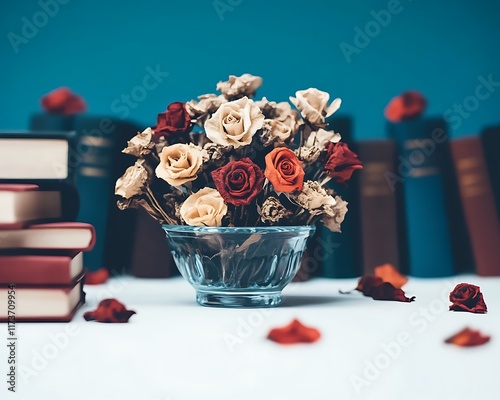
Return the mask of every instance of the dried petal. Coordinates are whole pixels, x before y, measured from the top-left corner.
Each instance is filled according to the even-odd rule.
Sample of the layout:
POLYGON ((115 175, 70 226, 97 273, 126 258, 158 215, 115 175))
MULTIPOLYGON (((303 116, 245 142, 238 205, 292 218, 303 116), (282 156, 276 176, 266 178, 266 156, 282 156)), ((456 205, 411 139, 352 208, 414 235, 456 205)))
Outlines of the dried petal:
POLYGON ((86 275, 85 280, 85 284, 90 285, 97 285, 105 283, 109 278, 109 273, 107 269, 103 268, 100 269, 95 271, 88 272, 86 275))
POLYGON ((468 347, 479 346, 489 342, 491 337, 483 334, 479 331, 468 328, 464 328, 464 329, 452 336, 445 340, 445 343, 452 344, 462 347, 468 347))
POLYGON ((294 319, 291 323, 283 327, 271 329, 267 337, 269 339, 280 344, 312 343, 318 340, 321 335, 320 331, 314 328, 305 326, 298 319, 294 319))
POLYGON ((384 282, 382 278, 375 276, 365 276, 359 279, 358 285, 355 290, 362 292, 366 297, 371 297, 375 300, 387 300, 403 302, 410 302, 414 301, 415 297, 414 296, 410 298, 406 297, 404 292, 402 289, 394 287, 390 282, 384 282))
POLYGON ((375 276, 380 277, 384 282, 388 282, 392 284, 395 288, 399 289, 407 283, 408 278, 399 273, 395 267, 391 264, 388 263, 375 267, 374 272, 375 276))
POLYGON ((94 320, 98 322, 107 323, 125 323, 129 320, 132 315, 136 314, 136 312, 131 310, 127 310, 125 306, 121 303, 115 299, 105 299, 100 302, 96 310, 87 312, 83 315, 86 321, 90 321, 94 320))

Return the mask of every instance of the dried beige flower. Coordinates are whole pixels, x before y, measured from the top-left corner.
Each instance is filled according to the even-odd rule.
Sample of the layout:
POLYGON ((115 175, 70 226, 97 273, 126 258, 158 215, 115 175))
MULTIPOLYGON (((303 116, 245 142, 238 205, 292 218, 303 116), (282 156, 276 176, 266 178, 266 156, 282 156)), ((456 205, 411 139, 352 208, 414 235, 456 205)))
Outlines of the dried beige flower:
POLYGON ((325 119, 338 110, 341 104, 341 99, 339 98, 334 99, 332 103, 328 107, 329 93, 321 91, 315 88, 310 88, 306 90, 301 90, 296 92, 296 97, 290 97, 290 100, 301 113, 303 118, 312 124, 318 126, 323 126, 325 123, 325 119))
POLYGON ((344 201, 340 196, 336 196, 335 199, 336 205, 332 206, 325 207, 325 212, 322 219, 323 224, 330 230, 333 232, 341 232, 341 224, 344 220, 345 216, 348 211, 348 207, 347 209, 348 202, 344 201))
POLYGON ((217 85, 216 89, 220 91, 227 98, 231 100, 245 96, 252 97, 255 93, 257 89, 261 86, 263 81, 261 77, 255 76, 247 73, 238 77, 234 75, 230 75, 228 81, 224 82, 220 81, 217 85))
POLYGON ((226 215, 228 208, 219 192, 217 190, 210 188, 204 188, 188 197, 182 205, 179 212, 182 219, 190 226, 209 226, 213 227, 222 225, 222 218, 226 215))
POLYGON ((143 193, 144 187, 149 178, 147 170, 144 165, 146 161, 142 159, 137 161, 134 165, 130 167, 126 170, 125 174, 116 181, 115 190, 115 194, 121 196, 126 199, 130 199, 132 197, 143 193))
POLYGON ((333 131, 328 131, 321 128, 316 131, 311 132, 304 145, 307 147, 316 147, 320 149, 324 149, 328 142, 336 143, 341 140, 341 135, 333 131))
POLYGON ((293 202, 306 209, 313 215, 323 214, 325 212, 325 208, 336 206, 336 201, 333 197, 328 195, 325 189, 316 181, 309 180, 304 182, 303 188, 301 192, 295 194, 293 193, 289 195, 290 198, 293 202))
POLYGON ((292 136, 292 132, 289 126, 282 122, 278 120, 274 119, 265 119, 263 125, 262 130, 259 134, 260 139, 264 146, 267 146, 273 143, 283 144, 292 136))
POLYGON ((294 151, 298 158, 302 161, 309 164, 314 162, 318 159, 321 154, 322 150, 314 146, 312 147, 301 147, 297 149, 294 151))
POLYGON ((232 146, 235 148, 250 144, 254 135, 258 129, 262 128, 264 116, 254 102, 246 97, 240 99, 222 104, 216 112, 204 124, 207 137, 214 143, 224 146, 232 146))
POLYGON ((137 157, 141 157, 150 153, 155 144, 153 142, 154 131, 149 127, 142 132, 138 132, 136 136, 131 139, 128 143, 127 148, 123 149, 122 152, 128 154, 133 155, 137 157))
POLYGON ((173 145, 164 147, 160 154, 160 163, 156 169, 156 176, 166 181, 173 186, 179 186, 196 179, 197 178, 197 174, 203 162, 201 149, 193 144, 175 144, 173 145))
POLYGON ((288 209, 286 209, 276 197, 270 196, 263 203, 260 209, 261 221, 265 223, 276 223, 292 214, 288 209))
POLYGON ((188 101, 186 104, 186 109, 189 114, 191 118, 196 120, 196 122, 202 126, 210 114, 216 112, 220 105, 228 101, 224 96, 220 95, 210 94, 206 94, 204 95, 198 96, 198 101, 194 100, 188 101))

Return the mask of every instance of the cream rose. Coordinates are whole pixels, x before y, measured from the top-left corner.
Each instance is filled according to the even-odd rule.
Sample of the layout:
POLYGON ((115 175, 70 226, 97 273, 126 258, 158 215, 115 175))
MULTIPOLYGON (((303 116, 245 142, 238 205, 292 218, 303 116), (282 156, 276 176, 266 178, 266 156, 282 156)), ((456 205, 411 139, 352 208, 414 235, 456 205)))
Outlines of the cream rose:
POLYGON ((318 182, 309 180, 304 183, 302 191, 296 194, 291 194, 290 199, 302 207, 306 209, 313 215, 318 215, 324 213, 326 208, 330 208, 330 209, 336 205, 336 200, 325 191, 318 182))
POLYGON ((314 125, 322 125, 325 123, 325 119, 338 110, 341 104, 341 99, 339 98, 334 99, 332 103, 328 107, 329 93, 321 91, 315 88, 310 88, 306 90, 301 90, 296 92, 296 97, 290 97, 290 100, 301 113, 304 119, 305 119, 314 125))
POLYGON ((340 196, 336 196, 335 199, 336 204, 333 206, 325 207, 325 212, 322 219, 323 224, 330 230, 333 232, 341 232, 341 224, 344 220, 345 216, 348 211, 347 207, 348 203, 341 198, 340 196))
POLYGON ((222 222, 222 218, 227 214, 227 206, 219 192, 214 189, 206 187, 188 197, 182 205, 180 209, 181 218, 190 226, 211 226, 209 227, 221 226, 222 222))
POLYGON ((197 178, 197 174, 203 162, 202 153, 201 149, 193 145, 181 144, 175 144, 173 145, 164 147, 160 154, 160 163, 157 167, 155 172, 157 177, 163 179, 171 185, 174 186, 179 186, 184 184, 197 178))
POLYGON ((139 133, 128 142, 128 146, 121 152, 132 155, 139 157, 149 154, 154 146, 153 140, 154 133, 150 127, 147 127, 143 132, 139 133))
POLYGON ((144 166, 145 160, 137 160, 134 165, 127 168, 125 174, 116 181, 115 190, 115 194, 120 196, 126 199, 129 199, 134 196, 141 194, 148 179, 148 171, 144 166))
POLYGON ((341 135, 332 131, 328 131, 321 128, 316 131, 311 132, 308 138, 305 143, 305 147, 312 147, 314 146, 318 148, 323 149, 328 142, 338 143, 341 139, 341 135))
POLYGON ((269 145, 274 142, 282 144, 291 137, 292 131, 290 127, 284 123, 278 120, 274 119, 266 119, 264 121, 262 133, 260 135, 261 141, 265 146, 269 145))
POLYGON ((232 99, 245 96, 252 97, 255 93, 257 89, 261 86, 263 81, 261 77, 255 76, 247 73, 238 77, 234 75, 230 75, 228 81, 224 82, 220 81, 217 85, 216 89, 223 93, 228 99, 232 99))
POLYGON ((216 112, 206 121, 204 126, 207 137, 214 143, 224 146, 232 146, 235 148, 250 144, 254 135, 258 129, 262 128, 264 120, 264 116, 257 105, 251 100, 246 97, 240 99, 222 104, 216 112))
POLYGON ((198 96, 198 101, 194 100, 188 101, 186 104, 186 109, 190 116, 192 118, 197 120, 197 123, 204 123, 209 114, 213 113, 219 108, 221 104, 227 102, 226 98, 221 95, 218 96, 214 94, 206 94, 204 95, 198 96))

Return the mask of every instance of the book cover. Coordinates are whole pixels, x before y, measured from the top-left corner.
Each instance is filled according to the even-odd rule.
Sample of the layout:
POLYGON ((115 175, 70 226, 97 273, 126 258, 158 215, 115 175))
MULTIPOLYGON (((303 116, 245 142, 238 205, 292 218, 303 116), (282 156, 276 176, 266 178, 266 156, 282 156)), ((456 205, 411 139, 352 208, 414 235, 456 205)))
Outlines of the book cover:
POLYGON ((36 113, 31 116, 29 124, 31 129, 35 131, 70 131, 73 129, 74 121, 74 115, 63 115, 44 113, 36 113))
POLYGON ((399 217, 397 204, 398 200, 397 193, 400 188, 392 186, 387 179, 387 173, 394 170, 396 155, 395 143, 390 140, 357 141, 358 156, 363 162, 363 169, 359 175, 359 198, 361 229, 361 237, 363 260, 363 275, 370 275, 374 274, 374 267, 384 264, 389 263, 398 268, 402 268, 402 258, 399 251, 404 247, 400 243, 403 233, 398 222, 399 217))
MULTIPOLYGON (((85 295, 83 291, 84 277, 82 273, 70 286, 50 287, 37 287, 15 286, 14 290, 16 299, 15 322, 70 322, 76 312, 85 302, 85 295)), ((8 304, 8 296, 11 289, 7 288, 0 288, 0 301, 4 304, 8 304)), ((0 322, 8 322, 8 309, 5 307, 0 309, 0 322)))
POLYGON ((500 126, 492 126, 484 129, 481 134, 481 138, 483 146, 483 150, 491 186, 494 196, 497 213, 500 216, 500 158, 498 155, 498 150, 500 147, 500 126))
POLYGON ((483 151, 481 140, 478 136, 456 139, 451 144, 455 164, 458 178, 460 191, 475 262, 476 272, 482 276, 500 276, 500 225, 483 151))
POLYGON ((66 221, 74 221, 78 212, 79 206, 78 195, 74 187, 70 185, 59 185, 50 187, 42 188, 38 185, 30 184, 0 184, 0 229, 20 229, 27 225, 35 222, 66 221))
POLYGON ((44 255, 0 255, 0 284, 5 286, 9 284, 22 285, 38 285, 55 286, 68 285, 83 272, 83 258, 82 253, 78 252, 73 255, 62 256, 44 255))
POLYGON ((21 250, 63 251, 67 254, 71 254, 81 251, 88 251, 92 249, 96 241, 96 234, 93 226, 89 224, 73 222, 60 222, 56 223, 38 224, 28 226, 23 229, 4 230, 0 231, 0 254, 12 253, 21 250))
POLYGON ((454 273, 454 266, 449 226, 448 207, 445 194, 445 181, 444 166, 448 149, 448 139, 445 122, 441 119, 430 119, 414 120, 388 124, 388 135, 396 141, 398 149, 398 155, 396 171, 390 176, 394 186, 401 184, 403 188, 405 212, 405 223, 407 231, 408 265, 408 271, 410 275, 420 277, 436 277, 449 276, 454 273))
POLYGON ((41 181, 52 180, 58 181, 71 180, 79 161, 79 157, 75 148, 76 135, 74 131, 45 131, 41 132, 29 131, 0 131, 0 183, 19 182, 37 183, 41 181))

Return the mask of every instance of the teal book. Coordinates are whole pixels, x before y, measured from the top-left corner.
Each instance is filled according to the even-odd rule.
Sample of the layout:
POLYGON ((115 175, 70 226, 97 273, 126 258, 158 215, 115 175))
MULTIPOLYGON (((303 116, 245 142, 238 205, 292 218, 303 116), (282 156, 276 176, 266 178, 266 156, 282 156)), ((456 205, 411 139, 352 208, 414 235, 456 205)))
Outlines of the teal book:
POLYGON ((449 142, 445 123, 441 118, 431 119, 414 120, 388 124, 388 135, 396 141, 398 149, 398 154, 395 171, 388 171, 387 180, 395 189, 398 184, 403 186, 403 195, 408 257, 408 273, 413 276, 420 277, 438 277, 449 276, 454 273, 454 264, 451 238, 450 233, 450 206, 446 194, 447 176, 446 172, 449 168, 449 142))

